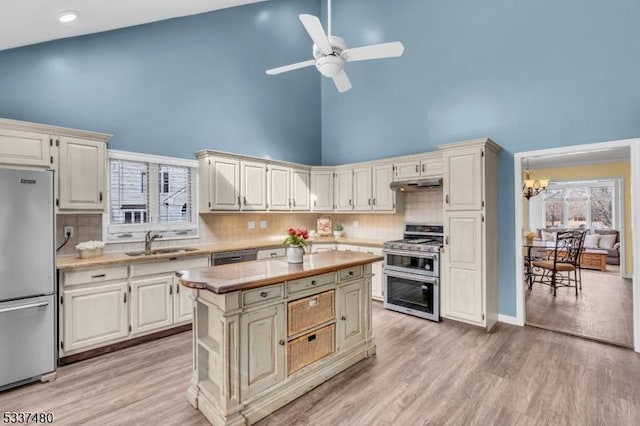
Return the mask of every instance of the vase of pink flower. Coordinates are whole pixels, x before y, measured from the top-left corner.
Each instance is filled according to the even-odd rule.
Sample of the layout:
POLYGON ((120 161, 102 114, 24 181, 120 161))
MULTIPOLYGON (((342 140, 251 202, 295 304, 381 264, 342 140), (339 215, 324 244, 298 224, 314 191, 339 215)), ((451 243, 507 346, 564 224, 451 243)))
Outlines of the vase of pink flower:
POLYGON ((286 247, 287 262, 296 264, 303 263, 304 248, 307 244, 306 240, 310 237, 306 228, 289 228, 287 232, 287 236, 283 242, 286 247))

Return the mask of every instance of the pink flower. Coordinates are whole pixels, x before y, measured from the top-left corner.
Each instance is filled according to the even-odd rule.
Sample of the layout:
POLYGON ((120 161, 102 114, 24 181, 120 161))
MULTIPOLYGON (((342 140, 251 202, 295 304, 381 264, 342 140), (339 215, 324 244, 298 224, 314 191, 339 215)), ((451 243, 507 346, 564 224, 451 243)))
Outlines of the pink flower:
POLYGON ((292 236, 296 235, 296 230, 293 228, 289 228, 288 230, 288 234, 292 236))

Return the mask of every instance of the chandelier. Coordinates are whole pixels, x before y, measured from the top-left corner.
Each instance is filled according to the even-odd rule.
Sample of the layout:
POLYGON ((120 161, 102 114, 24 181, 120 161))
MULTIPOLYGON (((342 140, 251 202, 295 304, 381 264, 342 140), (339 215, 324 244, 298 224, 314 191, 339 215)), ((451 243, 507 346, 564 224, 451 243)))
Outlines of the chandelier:
POLYGON ((527 164, 527 168, 525 171, 525 178, 523 186, 523 196, 528 200, 532 197, 539 195, 542 191, 546 190, 548 185, 549 181, 548 179, 542 179, 540 180, 531 178, 531 172, 528 168, 528 162, 527 164))

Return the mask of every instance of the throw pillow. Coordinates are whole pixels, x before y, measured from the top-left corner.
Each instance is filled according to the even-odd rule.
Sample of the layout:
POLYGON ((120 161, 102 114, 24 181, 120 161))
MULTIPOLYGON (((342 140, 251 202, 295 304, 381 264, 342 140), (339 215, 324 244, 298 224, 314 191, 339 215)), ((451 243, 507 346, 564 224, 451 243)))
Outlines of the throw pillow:
POLYGON ((543 242, 544 241, 555 241, 556 239, 556 233, 554 232, 549 232, 542 230, 541 233, 543 242))
POLYGON ((614 235, 600 235, 599 244, 599 248, 606 249, 612 249, 614 244, 616 243, 616 241, 617 235, 613 234, 614 235))
POLYGON ((584 248, 598 248, 599 246, 599 241, 601 237, 601 235, 597 234, 590 234, 585 236, 584 244, 584 248))

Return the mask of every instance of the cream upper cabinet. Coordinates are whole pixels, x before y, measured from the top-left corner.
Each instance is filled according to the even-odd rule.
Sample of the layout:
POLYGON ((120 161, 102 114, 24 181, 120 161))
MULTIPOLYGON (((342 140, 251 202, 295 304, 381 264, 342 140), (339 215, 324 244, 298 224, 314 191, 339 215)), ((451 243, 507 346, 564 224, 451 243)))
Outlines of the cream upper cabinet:
POLYGON ((212 210, 240 210, 240 163, 238 160, 222 157, 211 157, 210 161, 211 172, 210 193, 209 197, 212 210))
POLYGON ((321 171, 311 171, 310 178, 311 176, 311 210, 316 211, 333 211, 334 207, 334 171, 323 170, 321 171))
POLYGON ((127 282, 117 282, 109 284, 103 284, 86 288, 66 289, 62 292, 61 306, 64 318, 64 323, 62 328, 61 345, 65 352, 102 345, 126 337, 128 333, 128 317, 127 282))
POLYGON ((484 171, 483 162, 484 148, 476 146, 465 149, 457 149, 447 150, 443 151, 444 171, 443 193, 445 205, 445 210, 478 210, 483 208, 483 178, 484 171))
POLYGON ((67 137, 59 137, 58 177, 58 206, 60 210, 72 209, 77 210, 104 210, 105 175, 106 159, 106 146, 104 142, 67 137))
POLYGON ((336 206, 336 210, 341 211, 353 211, 353 173, 352 169, 336 170, 334 185, 334 199, 336 206))
POLYGON ((301 169, 291 169, 291 190, 292 210, 304 211, 310 209, 310 171, 301 169))
POLYGON ((241 173, 240 181, 241 185, 241 209, 246 211, 255 210, 266 210, 267 202, 267 175, 265 163, 255 162, 243 161, 240 163, 241 173))
POLYGON ((442 158, 438 155, 433 157, 425 158, 421 159, 420 164, 420 177, 442 177, 444 172, 444 167, 442 158))
POLYGON ((394 163, 394 167, 395 171, 394 176, 394 180, 402 180, 415 178, 420 177, 420 159, 413 159, 406 161, 402 161, 394 163))
POLYGON ((274 211, 286 211, 290 210, 290 169, 287 167, 275 165, 269 165, 267 174, 268 186, 268 209, 274 211))
POLYGON ((242 315, 240 335, 242 337, 240 354, 241 358, 241 371, 247 371, 247 376, 241 379, 242 394, 244 398, 249 398, 269 388, 285 379, 286 314, 285 305, 282 303, 268 307, 242 315))
POLYGON ((174 296, 173 319, 173 323, 176 324, 190 322, 193 316, 193 301, 189 296, 195 291, 180 285, 178 277, 173 276, 174 286, 174 296))
POLYGON ((362 342, 366 336, 366 329, 367 313, 365 308, 368 304, 366 286, 368 281, 361 278, 349 284, 344 285, 338 289, 339 304, 338 307, 338 322, 337 326, 338 332, 338 349, 343 350, 355 344, 362 342))
POLYGON ((483 214, 479 212, 457 212, 445 215, 446 251, 447 255, 444 274, 447 285, 443 287, 442 302, 442 308, 443 316, 450 318, 483 325, 484 317, 483 272, 483 249, 482 244, 484 228, 482 220, 483 214))
POLYGON ((173 284, 174 282, 173 275, 164 275, 145 279, 138 279, 130 281, 131 291, 131 331, 133 335, 169 326, 173 324, 173 284))
POLYGON ((393 211, 395 208, 395 191, 390 190, 390 185, 393 180, 393 166, 390 164, 386 164, 382 165, 377 165, 373 167, 373 194, 372 207, 374 211, 393 211))
POLYGON ((372 210, 373 201, 372 190, 372 167, 361 167, 353 169, 353 190, 354 210, 359 211, 368 211, 372 210))
POLYGON ((8 129, 0 127, 0 163, 3 164, 51 167, 53 162, 51 152, 53 144, 52 138, 47 134, 32 132, 8 129))

